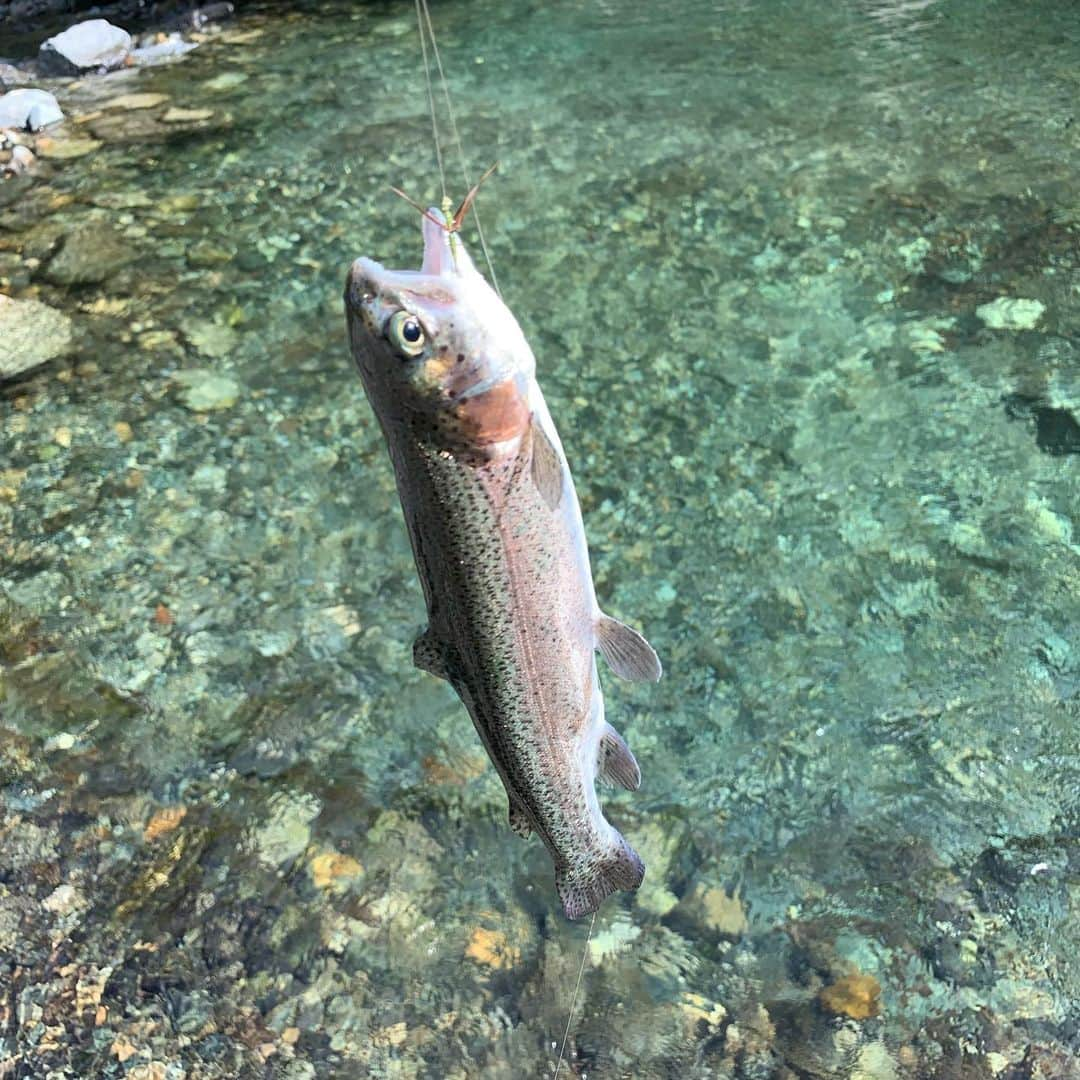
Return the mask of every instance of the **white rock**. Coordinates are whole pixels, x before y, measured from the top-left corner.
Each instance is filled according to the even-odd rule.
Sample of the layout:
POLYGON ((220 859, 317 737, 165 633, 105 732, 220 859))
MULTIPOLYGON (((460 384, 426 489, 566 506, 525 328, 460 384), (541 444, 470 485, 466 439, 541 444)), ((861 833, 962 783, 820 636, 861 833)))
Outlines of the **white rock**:
POLYGON ((1045 305, 1037 300, 1001 297, 995 301, 979 306, 975 312, 987 327, 995 329, 1022 330, 1034 328, 1045 310, 1045 305))
POLYGON ((131 50, 133 40, 127 32, 103 19, 93 19, 75 24, 60 34, 46 40, 40 47, 38 60, 40 69, 47 74, 76 75, 86 72, 111 70, 123 66, 131 50))
POLYGON ((0 128, 9 128, 38 131, 48 125, 61 121, 63 114, 54 95, 39 89, 18 88, 0 96, 0 128))

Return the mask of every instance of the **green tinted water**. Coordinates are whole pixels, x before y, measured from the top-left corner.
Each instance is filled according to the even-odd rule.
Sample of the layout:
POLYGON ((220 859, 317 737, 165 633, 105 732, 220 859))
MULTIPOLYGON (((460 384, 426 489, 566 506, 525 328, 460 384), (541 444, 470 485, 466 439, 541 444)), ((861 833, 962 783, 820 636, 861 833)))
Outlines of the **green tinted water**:
MULTIPOLYGON (((1072 1077, 1080 1041, 1080 573, 1078 559, 1080 126, 1074 123, 1080 36, 1069 4, 892 2, 640 5, 597 3, 440 4, 433 12, 474 177, 496 157, 503 163, 479 201, 503 291, 529 337, 577 479, 602 605, 645 629, 667 665, 657 688, 606 682, 609 712, 642 763, 643 789, 606 802, 650 868, 641 892, 600 911, 568 1049, 575 1074, 597 1077, 1072 1077)), ((9 1002, 0 1046, 28 1076, 518 1077, 551 1075, 586 934, 559 916, 546 853, 507 830, 504 797, 464 712, 446 687, 410 666, 423 608, 384 450, 346 352, 340 294, 346 267, 360 253, 400 267, 419 263, 419 221, 387 188, 438 198, 418 41, 409 4, 250 14, 176 65, 58 87, 68 132, 102 145, 6 186, 0 269, 10 295, 43 299, 75 320, 76 354, 2 390, 0 405, 0 635, 4 824, 0 932, 9 1002), (101 106, 135 90, 169 95, 153 109, 101 106), (210 114, 163 120, 174 106, 210 114)))

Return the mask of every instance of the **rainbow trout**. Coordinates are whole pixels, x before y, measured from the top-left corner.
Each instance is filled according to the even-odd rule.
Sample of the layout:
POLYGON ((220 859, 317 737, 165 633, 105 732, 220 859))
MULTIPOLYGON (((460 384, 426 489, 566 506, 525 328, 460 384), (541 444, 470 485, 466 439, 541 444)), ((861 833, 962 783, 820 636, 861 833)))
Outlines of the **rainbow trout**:
POLYGON ((536 832, 552 856, 561 905, 570 920, 594 912, 612 891, 637 889, 645 866, 627 841, 603 816, 594 787, 598 774, 633 791, 640 785, 640 768, 623 738, 606 722, 594 655, 597 649, 621 678, 656 681, 662 670, 655 652, 639 633, 601 612, 596 601, 579 504, 560 441, 537 383, 533 355, 515 318, 474 266, 459 237, 435 209, 423 221, 424 255, 420 271, 392 271, 365 257, 355 261, 348 276, 345 299, 351 350, 388 447, 430 621, 412 647, 416 666, 448 681, 464 703, 507 792, 511 829, 523 838, 536 832))

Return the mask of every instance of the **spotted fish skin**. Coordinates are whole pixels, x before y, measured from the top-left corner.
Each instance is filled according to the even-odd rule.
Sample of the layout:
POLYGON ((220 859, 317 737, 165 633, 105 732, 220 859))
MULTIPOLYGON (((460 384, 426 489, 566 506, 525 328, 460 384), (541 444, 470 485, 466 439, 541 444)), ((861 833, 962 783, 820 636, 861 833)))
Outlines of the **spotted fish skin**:
POLYGON ((636 760, 619 735, 606 722, 594 653, 599 648, 619 674, 637 679, 659 679, 660 664, 644 637, 601 613, 595 598, 580 509, 561 445, 535 378, 535 361, 516 320, 473 265, 459 237, 425 218, 423 269, 394 272, 369 259, 357 259, 345 285, 351 350, 387 443, 427 608, 429 626, 413 645, 416 665, 449 681, 464 703, 508 794, 511 827, 521 836, 536 831, 552 857, 560 900, 569 919, 592 913, 612 891, 637 889, 645 871, 640 858, 601 812, 594 785, 599 772, 633 790, 641 780, 636 760))

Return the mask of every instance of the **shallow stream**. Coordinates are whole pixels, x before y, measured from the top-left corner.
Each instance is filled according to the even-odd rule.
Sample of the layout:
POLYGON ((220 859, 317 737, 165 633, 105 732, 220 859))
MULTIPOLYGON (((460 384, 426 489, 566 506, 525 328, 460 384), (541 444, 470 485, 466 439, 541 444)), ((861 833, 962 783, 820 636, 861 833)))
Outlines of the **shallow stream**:
MULTIPOLYGON (((432 11, 473 177, 501 161, 478 201, 503 292, 528 335, 576 477, 602 606, 645 630, 667 667, 658 687, 605 681, 609 713, 642 764, 642 790, 605 796, 609 812, 648 863, 645 886, 602 907, 589 948, 567 1055, 574 1076, 601 1078, 1077 1077, 1080 1030, 1080 32, 1075 4, 915 0, 639 3, 448 1, 432 11)), ((588 930, 561 918, 544 849, 510 834, 501 786, 450 689, 410 665, 422 603, 383 445, 345 348, 341 293, 346 267, 361 253, 398 267, 419 263, 419 219, 387 186, 433 201, 439 193, 412 5, 342 3, 248 10, 175 64, 50 85, 70 117, 35 175, 0 185, 0 290, 58 308, 74 321, 73 352, 0 389, 0 1013, 0 1060, 31 1077, 550 1077, 588 930), (155 105, 114 104, 131 93, 164 95, 155 105)))

